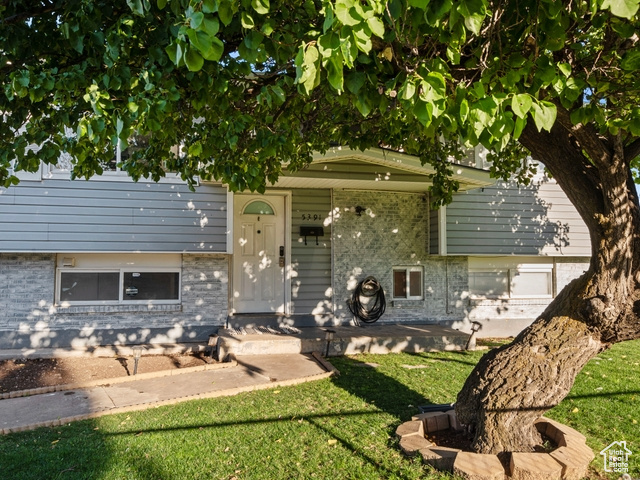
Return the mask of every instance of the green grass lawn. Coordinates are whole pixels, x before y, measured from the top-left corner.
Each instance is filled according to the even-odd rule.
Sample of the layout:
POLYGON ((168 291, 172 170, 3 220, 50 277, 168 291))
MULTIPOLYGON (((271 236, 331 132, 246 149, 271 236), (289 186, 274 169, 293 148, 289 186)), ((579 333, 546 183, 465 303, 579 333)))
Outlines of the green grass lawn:
MULTIPOLYGON (((416 413, 418 405, 452 402, 465 379, 483 352, 372 355, 330 359, 342 374, 336 378, 284 388, 248 393, 233 397, 195 401, 128 414, 112 415, 59 427, 0 436, 0 475, 2 479, 297 479, 388 479, 449 478, 422 465, 419 459, 408 459, 399 452, 394 434, 395 428, 416 413)), ((565 401, 547 415, 582 431, 596 454, 613 441, 627 440, 627 447, 635 454, 630 457, 631 477, 640 479, 640 381, 638 377, 640 358, 640 342, 629 342, 615 347, 591 362, 578 377, 575 387, 565 401)), ((593 464, 596 472, 603 470, 599 454, 593 464)))

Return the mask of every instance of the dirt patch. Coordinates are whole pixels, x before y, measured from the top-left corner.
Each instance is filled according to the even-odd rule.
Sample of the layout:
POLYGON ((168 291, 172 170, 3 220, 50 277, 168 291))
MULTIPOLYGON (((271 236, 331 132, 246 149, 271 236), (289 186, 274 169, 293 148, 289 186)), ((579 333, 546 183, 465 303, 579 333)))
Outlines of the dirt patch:
MULTIPOLYGON (((4 360, 0 361, 0 393, 64 384, 122 377, 133 375, 135 362, 133 356, 116 356, 114 357, 70 357, 46 359, 27 359, 23 358, 4 360)), ((198 366, 210 363, 210 359, 202 353, 179 355, 153 355, 143 356, 139 361, 137 372, 144 373, 198 366)))

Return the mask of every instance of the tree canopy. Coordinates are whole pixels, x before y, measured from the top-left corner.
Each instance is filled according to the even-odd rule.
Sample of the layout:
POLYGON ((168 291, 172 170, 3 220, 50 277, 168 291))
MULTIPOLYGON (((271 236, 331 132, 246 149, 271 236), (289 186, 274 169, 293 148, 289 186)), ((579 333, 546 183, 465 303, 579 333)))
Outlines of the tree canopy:
POLYGON ((18 181, 12 171, 36 171, 42 162, 56 164, 64 151, 72 158, 74 177, 91 177, 112 160, 114 149, 138 135, 149 139, 119 166, 133 177, 159 179, 167 170, 179 172, 186 181, 218 179, 236 190, 252 189, 261 192, 281 174, 285 162, 289 171, 305 167, 314 153, 339 143, 360 149, 382 145, 416 155, 435 166, 433 195, 440 203, 449 201, 457 186, 450 178, 450 158, 464 146, 481 144, 492 153, 492 173, 497 177, 528 181, 527 153, 543 162, 582 217, 591 234, 592 256, 589 270, 562 290, 536 321, 507 346, 488 352, 471 374, 455 402, 459 420, 475 430, 474 448, 485 453, 532 450, 540 438, 533 421, 567 395, 577 373, 592 357, 612 343, 640 337, 640 207, 634 183, 640 155, 640 23, 637 0, 297 0, 282 2, 265 0, 0 0, 0 114, 0 180, 6 187, 18 181))
POLYGON ((262 190, 280 174, 283 161, 292 169, 304 167, 313 153, 338 142, 360 148, 382 145, 412 153, 437 166, 437 193, 446 199, 456 184, 448 180, 446 159, 461 144, 481 144, 499 155, 494 157, 494 174, 505 177, 518 170, 524 180, 528 169, 522 167, 523 149, 516 143, 528 123, 540 130, 550 130, 561 108, 573 126, 587 125, 594 134, 637 155, 640 122, 637 0, 580 0, 576 1, 398 0, 277 1, 263 0, 45 0, 37 1, 3 0, 0 5, 1 130, 0 177, 6 185, 16 182, 10 171, 38 169, 39 162, 56 163, 61 151, 69 152, 74 162, 73 177, 87 177, 101 173, 119 141, 124 147, 133 134, 150 135, 148 147, 135 153, 120 166, 134 177, 160 178, 167 169, 180 172, 185 178, 219 179, 235 189, 262 190), (37 153, 27 146, 42 145, 37 153))

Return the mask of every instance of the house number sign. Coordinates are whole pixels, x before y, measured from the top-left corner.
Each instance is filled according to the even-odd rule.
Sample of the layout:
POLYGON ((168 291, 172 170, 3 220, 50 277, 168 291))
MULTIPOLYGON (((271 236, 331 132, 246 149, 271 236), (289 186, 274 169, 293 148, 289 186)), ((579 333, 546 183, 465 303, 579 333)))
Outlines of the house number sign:
POLYGON ((318 220, 322 220, 323 218, 322 214, 312 214, 308 213, 306 214, 302 214, 301 218, 302 218, 303 221, 309 220, 313 220, 317 221, 318 220))

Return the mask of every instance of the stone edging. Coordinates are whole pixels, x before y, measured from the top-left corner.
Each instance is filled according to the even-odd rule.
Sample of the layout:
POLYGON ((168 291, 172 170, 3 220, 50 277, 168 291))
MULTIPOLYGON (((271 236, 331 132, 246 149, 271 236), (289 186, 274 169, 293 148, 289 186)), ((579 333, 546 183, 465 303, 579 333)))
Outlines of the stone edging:
POLYGON ((446 447, 439 447, 425 438, 425 432, 429 433, 450 428, 459 432, 463 427, 458 423, 454 409, 446 412, 429 412, 413 416, 411 421, 406 422, 397 427, 396 434, 400 440, 400 447, 407 456, 421 455, 424 463, 428 464, 439 470, 451 472, 467 480, 501 480, 505 479, 518 480, 579 480, 585 477, 589 463, 596 457, 586 443, 586 438, 577 431, 558 422, 542 417, 537 420, 535 424, 538 431, 554 440, 559 447, 549 453, 511 453, 510 464, 506 470, 496 455, 479 454, 446 447))

